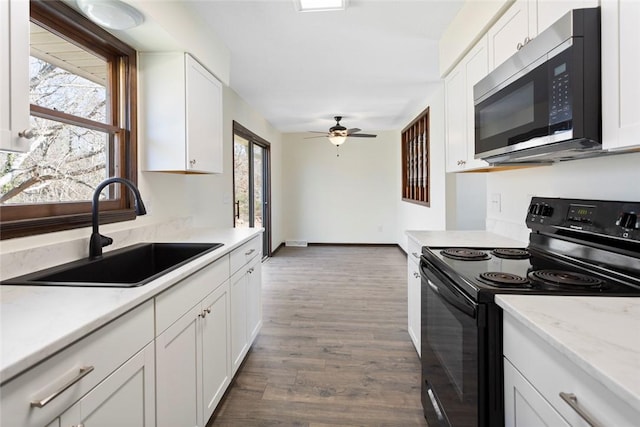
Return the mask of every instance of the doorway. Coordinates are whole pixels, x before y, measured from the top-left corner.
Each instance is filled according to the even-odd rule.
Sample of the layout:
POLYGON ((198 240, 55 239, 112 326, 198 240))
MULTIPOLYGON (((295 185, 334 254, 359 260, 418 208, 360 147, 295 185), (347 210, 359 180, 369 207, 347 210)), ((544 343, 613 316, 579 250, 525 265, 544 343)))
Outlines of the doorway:
POLYGON ((234 139, 234 227, 238 228, 257 227, 263 227, 265 231, 263 235, 263 257, 271 256, 271 227, 270 194, 270 143, 234 121, 233 125, 234 139))

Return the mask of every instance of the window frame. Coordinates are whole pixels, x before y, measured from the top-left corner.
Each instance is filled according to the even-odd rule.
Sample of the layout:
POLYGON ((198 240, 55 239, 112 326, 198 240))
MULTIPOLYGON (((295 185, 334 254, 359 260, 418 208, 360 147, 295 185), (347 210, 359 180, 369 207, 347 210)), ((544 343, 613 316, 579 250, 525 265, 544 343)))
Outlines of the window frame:
MULTIPOLYGON (((74 125, 81 124, 86 127, 104 131, 115 132, 116 137, 111 137, 108 163, 109 175, 126 178, 137 184, 137 110, 136 103, 137 81, 137 63, 135 50, 61 1, 41 0, 30 0, 30 20, 35 23, 101 57, 113 61, 109 72, 110 86, 110 123, 101 123, 86 119, 81 119, 65 113, 30 104, 31 115, 74 125)), ((91 225, 91 201, 9 205, 0 205, 0 240, 84 227, 91 225)), ((100 223, 110 223, 131 220, 136 217, 130 192, 113 187, 114 198, 100 202, 100 223)))

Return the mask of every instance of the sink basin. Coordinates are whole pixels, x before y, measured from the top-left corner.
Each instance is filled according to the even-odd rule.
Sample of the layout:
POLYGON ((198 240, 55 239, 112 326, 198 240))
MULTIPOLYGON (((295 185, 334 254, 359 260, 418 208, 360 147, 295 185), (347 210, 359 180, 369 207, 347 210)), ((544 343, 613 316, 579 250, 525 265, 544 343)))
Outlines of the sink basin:
POLYGON ((84 287, 134 287, 143 285, 197 258, 222 246, 222 243, 142 243, 106 253, 102 258, 93 260, 85 259, 65 264, 3 281, 2 285, 71 286, 84 287))

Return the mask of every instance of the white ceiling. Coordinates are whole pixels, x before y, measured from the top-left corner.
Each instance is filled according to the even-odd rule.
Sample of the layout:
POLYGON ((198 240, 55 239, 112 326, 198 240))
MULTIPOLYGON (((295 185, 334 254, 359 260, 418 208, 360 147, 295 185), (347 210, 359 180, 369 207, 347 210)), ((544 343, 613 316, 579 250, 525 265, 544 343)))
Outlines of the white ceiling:
POLYGON ((258 111, 277 129, 283 132, 324 131, 334 124, 333 115, 343 115, 343 126, 372 130, 396 130, 404 127, 427 106, 427 99, 438 83, 438 41, 445 28, 463 4, 463 0, 351 0, 346 11, 320 12, 296 12, 293 0, 215 0, 188 2, 214 30, 231 51, 231 87, 249 104, 258 111))

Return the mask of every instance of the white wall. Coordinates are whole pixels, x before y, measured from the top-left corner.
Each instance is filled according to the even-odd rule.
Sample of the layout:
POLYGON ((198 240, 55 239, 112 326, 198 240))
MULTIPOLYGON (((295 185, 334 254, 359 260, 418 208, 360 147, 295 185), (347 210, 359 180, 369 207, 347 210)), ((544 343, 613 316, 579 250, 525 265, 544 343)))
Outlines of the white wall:
POLYGON ((349 138, 339 149, 339 158, 336 149, 325 137, 307 139, 308 133, 285 134, 283 141, 283 164, 282 187, 284 198, 282 214, 285 240, 301 240, 313 243, 397 243, 396 205, 400 187, 398 181, 399 153, 398 149, 400 136, 398 131, 377 132, 366 130, 378 134, 377 138, 349 138))
POLYGON ((426 102, 430 109, 430 187, 430 206, 428 207, 403 201, 401 199, 400 139, 397 143, 397 157, 396 184, 394 190, 397 202, 397 233, 396 242, 407 252, 407 241, 406 230, 445 230, 446 197, 447 199, 445 167, 445 151, 444 84, 440 86, 426 102))
POLYGON ((487 229, 504 235, 527 239, 528 232, 524 222, 527 209, 532 196, 560 197, 605 200, 640 201, 640 153, 630 153, 589 159, 575 160, 544 167, 497 172, 487 174, 487 229), (493 194, 501 194, 501 211, 497 211, 491 202, 493 194))

